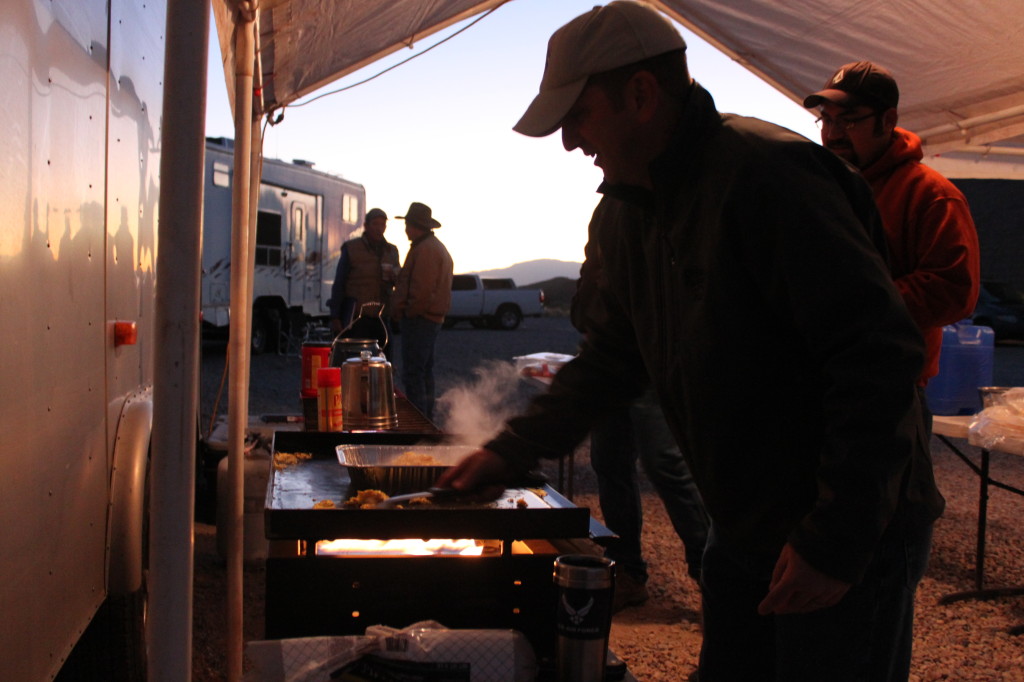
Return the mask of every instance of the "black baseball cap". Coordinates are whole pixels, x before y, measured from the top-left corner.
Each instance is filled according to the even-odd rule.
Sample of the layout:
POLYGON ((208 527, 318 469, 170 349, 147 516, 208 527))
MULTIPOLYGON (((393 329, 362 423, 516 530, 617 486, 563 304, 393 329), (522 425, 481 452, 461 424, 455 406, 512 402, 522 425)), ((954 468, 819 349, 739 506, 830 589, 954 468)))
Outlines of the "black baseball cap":
POLYGON ((837 70, 821 90, 806 97, 802 105, 807 108, 816 107, 826 101, 848 108, 865 105, 882 111, 897 107, 899 99, 899 91, 895 80, 887 70, 869 61, 859 61, 844 65, 837 70))

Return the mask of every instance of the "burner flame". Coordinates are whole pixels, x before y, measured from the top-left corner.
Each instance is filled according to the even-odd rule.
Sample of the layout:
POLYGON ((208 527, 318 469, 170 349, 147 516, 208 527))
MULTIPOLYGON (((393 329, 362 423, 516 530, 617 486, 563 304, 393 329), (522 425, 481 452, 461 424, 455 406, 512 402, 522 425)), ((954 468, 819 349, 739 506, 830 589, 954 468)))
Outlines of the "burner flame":
POLYGON ((415 539, 368 540, 350 539, 317 541, 316 554, 322 556, 372 556, 376 557, 387 556, 480 556, 494 543, 484 543, 471 539, 433 539, 427 540, 415 539))

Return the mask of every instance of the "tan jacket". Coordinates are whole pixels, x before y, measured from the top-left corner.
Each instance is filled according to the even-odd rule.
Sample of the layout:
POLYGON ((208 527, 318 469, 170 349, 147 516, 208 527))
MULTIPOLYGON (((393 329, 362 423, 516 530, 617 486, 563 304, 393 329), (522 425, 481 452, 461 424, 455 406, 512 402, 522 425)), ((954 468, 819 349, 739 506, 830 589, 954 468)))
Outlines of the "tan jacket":
POLYGON ((407 254, 392 296, 391 315, 394 319, 421 317, 441 324, 450 306, 453 271, 453 261, 446 248, 432 232, 415 240, 407 254))

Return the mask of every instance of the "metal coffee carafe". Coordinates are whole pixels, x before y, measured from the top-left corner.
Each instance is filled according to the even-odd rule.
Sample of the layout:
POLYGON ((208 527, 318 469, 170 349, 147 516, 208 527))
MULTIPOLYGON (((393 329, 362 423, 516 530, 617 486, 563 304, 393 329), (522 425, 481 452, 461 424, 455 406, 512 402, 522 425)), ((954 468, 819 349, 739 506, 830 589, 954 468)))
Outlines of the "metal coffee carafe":
POLYGON ((342 421, 346 430, 394 428, 397 424, 397 414, 393 381, 392 366, 384 357, 373 357, 369 351, 363 350, 358 358, 351 358, 342 363, 342 421))

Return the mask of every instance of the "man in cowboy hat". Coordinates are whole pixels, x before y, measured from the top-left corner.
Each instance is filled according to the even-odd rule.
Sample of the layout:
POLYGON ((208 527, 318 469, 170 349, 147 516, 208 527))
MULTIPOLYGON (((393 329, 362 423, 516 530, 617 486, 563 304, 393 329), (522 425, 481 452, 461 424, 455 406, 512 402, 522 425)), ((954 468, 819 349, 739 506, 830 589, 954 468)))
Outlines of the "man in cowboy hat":
POLYGON ((432 419, 435 397, 433 368, 436 339, 450 305, 453 273, 453 261, 446 248, 432 232, 442 224, 433 218, 431 208, 423 203, 412 202, 405 216, 395 216, 406 223, 405 232, 411 243, 392 295, 391 316, 401 333, 401 376, 406 396, 425 416, 432 419))
POLYGON ((689 76, 683 39, 668 20, 647 4, 618 0, 575 18, 552 35, 539 93, 514 129, 529 136, 543 137, 561 129, 563 146, 590 156, 605 175, 589 232, 601 259, 602 274, 579 355, 558 372, 548 393, 535 398, 527 412, 508 421, 502 433, 442 475, 437 484, 490 498, 539 461, 569 454, 595 424, 611 411, 622 410, 652 382, 669 426, 696 480, 712 524, 702 562, 703 638, 698 675, 703 680, 899 680, 909 676, 914 594, 927 560, 933 524, 944 504, 935 485, 915 383, 923 363, 923 342, 873 241, 880 228, 870 188, 845 162, 813 142, 761 120, 719 113, 710 94, 689 76))

